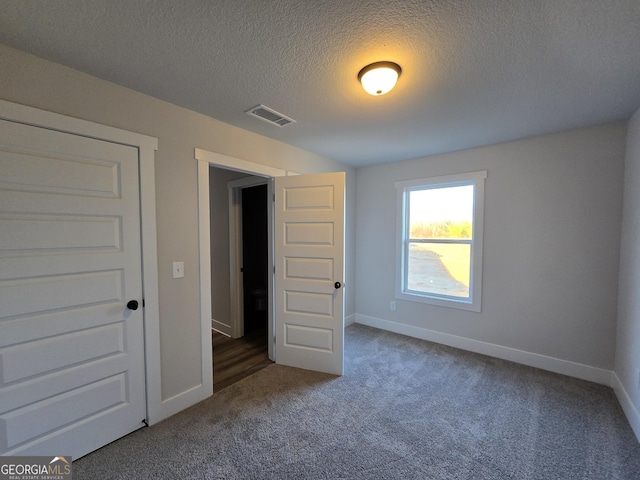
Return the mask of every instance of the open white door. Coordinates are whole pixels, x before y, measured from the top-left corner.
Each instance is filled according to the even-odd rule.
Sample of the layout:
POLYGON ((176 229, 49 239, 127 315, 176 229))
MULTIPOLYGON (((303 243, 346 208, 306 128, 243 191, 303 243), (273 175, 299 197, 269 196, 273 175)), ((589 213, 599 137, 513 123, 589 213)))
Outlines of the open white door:
POLYGON ((345 175, 343 171, 325 174, 279 177, 275 179, 275 265, 276 363, 339 375, 343 375, 343 339, 344 317, 343 289, 344 275, 344 217, 345 175))
POLYGON ((75 459, 143 426, 146 416, 142 291, 138 148, 17 123, 0 120, 0 455, 72 455, 75 459))

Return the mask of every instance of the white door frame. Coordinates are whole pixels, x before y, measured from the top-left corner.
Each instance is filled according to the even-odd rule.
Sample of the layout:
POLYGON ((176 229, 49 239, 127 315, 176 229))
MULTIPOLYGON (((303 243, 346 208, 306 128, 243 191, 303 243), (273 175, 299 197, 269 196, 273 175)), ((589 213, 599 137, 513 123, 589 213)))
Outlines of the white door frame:
POLYGON ((0 119, 17 122, 53 130, 135 147, 139 150, 141 227, 143 292, 144 306, 144 334, 147 422, 152 425, 169 416, 162 401, 161 384, 161 371, 158 287, 156 222, 155 183, 155 152, 158 148, 157 138, 131 132, 6 101, 0 99, 0 119))
MULTIPOLYGON (((202 342, 203 354, 203 367, 205 362, 212 363, 211 323, 212 319, 211 304, 211 262, 210 209, 209 170, 211 166, 245 173, 249 175, 264 177, 270 185, 270 179, 287 175, 287 171, 208 151, 196 147, 194 156, 198 163, 198 199, 200 286, 202 342)), ((269 330, 271 334, 268 342, 269 358, 275 361, 273 345, 274 338, 273 321, 273 275, 269 275, 269 330)), ((269 251, 272 252, 272 234, 269 234, 269 251)), ((273 269, 273 256, 271 252, 269 269, 273 269)), ((272 209, 271 207, 268 223, 272 224, 272 209)), ((237 307, 232 304, 232 312, 237 307)), ((233 264, 233 255, 230 263, 233 264)))
MULTIPOLYGON (((241 338, 244 334, 244 309, 243 278, 240 272, 243 265, 243 257, 242 246, 243 242, 242 225, 242 189, 262 185, 267 185, 267 199, 273 198, 273 184, 268 177, 259 177, 253 176, 227 182, 229 193, 229 233, 230 267, 231 325, 231 338, 241 338)), ((267 227, 268 249, 268 258, 267 265, 268 271, 272 272, 274 263, 273 254, 273 208, 268 208, 267 227)), ((272 325, 272 302, 268 301, 268 312, 269 338, 273 338, 272 325)), ((273 275, 269 274, 268 279, 268 285, 267 294, 269 299, 273 298, 272 292, 273 288, 273 275)), ((272 361, 272 342, 268 342, 269 348, 269 357, 272 361)))

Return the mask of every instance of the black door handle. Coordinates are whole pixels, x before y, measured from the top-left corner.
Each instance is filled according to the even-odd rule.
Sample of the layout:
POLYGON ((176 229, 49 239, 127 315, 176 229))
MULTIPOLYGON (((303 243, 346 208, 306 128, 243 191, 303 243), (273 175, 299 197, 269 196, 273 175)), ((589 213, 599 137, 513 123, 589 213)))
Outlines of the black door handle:
POLYGON ((127 308, 131 310, 137 310, 139 306, 139 305, 138 301, 134 300, 130 300, 127 304, 127 308))
POLYGON ((334 289, 339 289, 341 287, 341 283, 339 282, 335 282, 334 287, 336 288, 334 289))

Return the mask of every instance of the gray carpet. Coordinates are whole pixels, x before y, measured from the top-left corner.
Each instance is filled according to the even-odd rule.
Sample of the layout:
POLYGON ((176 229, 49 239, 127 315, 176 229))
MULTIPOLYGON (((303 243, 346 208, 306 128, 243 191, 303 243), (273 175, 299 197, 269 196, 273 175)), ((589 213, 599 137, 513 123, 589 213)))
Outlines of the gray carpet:
POLYGON ((640 479, 640 446, 610 388, 495 359, 354 324, 346 329, 346 375, 339 377, 273 365, 221 391, 205 401, 157 425, 136 432, 74 462, 74 479, 311 479, 599 479, 640 479))

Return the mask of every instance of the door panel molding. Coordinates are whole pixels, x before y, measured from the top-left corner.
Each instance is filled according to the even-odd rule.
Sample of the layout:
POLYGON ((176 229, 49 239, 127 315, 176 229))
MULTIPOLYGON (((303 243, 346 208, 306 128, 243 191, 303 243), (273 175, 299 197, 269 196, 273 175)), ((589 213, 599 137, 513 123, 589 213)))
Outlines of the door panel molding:
POLYGON ((344 280, 344 237, 345 175, 343 171, 321 174, 283 177, 275 179, 275 219, 274 223, 276 270, 275 309, 277 338, 276 353, 278 363, 296 367, 342 375, 344 367, 343 361, 344 299, 342 284, 344 280))
MULTIPOLYGON (((29 125, 49 130, 136 148, 138 152, 139 186, 139 208, 141 224, 142 266, 142 295, 145 301, 145 307, 143 312, 146 397, 146 409, 148 423, 153 424, 169 416, 161 397, 159 310, 158 293, 156 222, 155 185, 155 152, 159 146, 156 138, 50 112, 27 106, 0 100, 0 119, 20 124, 29 125)), ((86 444, 86 450, 90 451, 103 446, 98 444, 86 444)), ((100 186, 96 191, 102 196, 102 190, 100 186)), ((109 429, 109 425, 104 425, 104 429, 109 429)))

